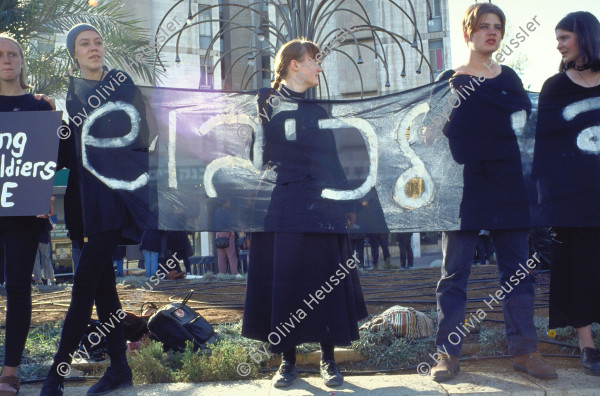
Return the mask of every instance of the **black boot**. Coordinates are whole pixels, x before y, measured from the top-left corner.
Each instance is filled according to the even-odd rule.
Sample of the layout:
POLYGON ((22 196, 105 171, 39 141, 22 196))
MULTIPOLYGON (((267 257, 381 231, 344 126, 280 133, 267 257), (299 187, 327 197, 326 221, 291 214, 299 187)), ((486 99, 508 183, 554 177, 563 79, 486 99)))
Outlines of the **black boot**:
POLYGON ((273 386, 278 388, 282 388, 290 386, 297 378, 297 374, 296 365, 287 361, 283 360, 277 372, 272 380, 273 386))
POLYGON ((320 363, 320 373, 325 385, 330 387, 334 387, 339 386, 343 383, 343 377, 338 368, 334 360, 322 360, 320 363))
POLYGON ((125 369, 117 370, 110 366, 106 371, 99 381, 88 390, 87 394, 88 396, 105 394, 114 390, 129 387, 133 385, 132 380, 132 374, 131 370, 127 365, 125 369))
POLYGON ((63 396, 63 392, 64 388, 63 384, 64 382, 64 377, 59 376, 55 375, 48 375, 41 389, 40 396, 63 396))
POLYGON ((581 353, 581 362, 583 370, 586 374, 591 375, 600 376, 600 352, 596 349, 588 347, 584 347, 581 353))

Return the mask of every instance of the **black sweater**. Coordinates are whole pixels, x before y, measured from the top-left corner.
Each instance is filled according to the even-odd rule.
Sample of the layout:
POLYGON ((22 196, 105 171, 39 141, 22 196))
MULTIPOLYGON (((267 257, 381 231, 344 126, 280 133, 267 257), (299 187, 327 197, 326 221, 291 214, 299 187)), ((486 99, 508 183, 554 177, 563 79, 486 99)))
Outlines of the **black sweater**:
POLYGON ((460 227, 464 230, 529 228, 531 224, 528 201, 523 178, 520 152, 516 136, 512 126, 511 117, 515 112, 526 110, 528 117, 531 112, 531 104, 520 79, 511 68, 503 66, 500 75, 491 79, 480 80, 475 77, 467 75, 459 75, 450 79, 450 84, 459 98, 462 94, 460 105, 455 104, 449 121, 444 128, 453 158, 459 163, 465 165, 463 169, 463 193, 460 209, 460 227))
POLYGON ((600 226, 600 149, 598 129, 600 125, 600 86, 587 88, 574 84, 565 73, 560 73, 546 80, 540 93, 533 168, 533 176, 537 181, 540 200, 542 221, 547 225, 580 227, 587 226, 600 226))

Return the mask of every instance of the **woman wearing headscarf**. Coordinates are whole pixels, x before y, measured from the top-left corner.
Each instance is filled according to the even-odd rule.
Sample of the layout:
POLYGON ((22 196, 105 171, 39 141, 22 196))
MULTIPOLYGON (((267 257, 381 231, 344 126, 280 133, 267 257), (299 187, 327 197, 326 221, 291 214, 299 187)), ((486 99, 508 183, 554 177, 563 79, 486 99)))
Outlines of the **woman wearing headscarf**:
POLYGON ((147 147, 143 140, 145 116, 137 102, 136 86, 125 72, 113 69, 109 71, 104 65, 104 48, 102 36, 96 28, 87 24, 80 24, 73 27, 67 35, 67 49, 84 79, 71 78, 66 101, 69 114, 71 137, 60 142, 59 163, 70 169, 65 201, 65 216, 73 238, 84 241, 74 280, 71 301, 65 320, 57 352, 40 395, 63 395, 63 378, 70 370, 70 363, 89 322, 94 304, 103 330, 98 336, 106 338, 110 365, 99 381, 88 390, 87 395, 97 395, 132 385, 132 373, 127 362, 122 320, 125 316, 119 300, 111 255, 118 245, 138 244, 147 225, 144 218, 137 214, 135 202, 128 201, 123 191, 135 193, 143 190, 144 159, 147 168, 147 147))

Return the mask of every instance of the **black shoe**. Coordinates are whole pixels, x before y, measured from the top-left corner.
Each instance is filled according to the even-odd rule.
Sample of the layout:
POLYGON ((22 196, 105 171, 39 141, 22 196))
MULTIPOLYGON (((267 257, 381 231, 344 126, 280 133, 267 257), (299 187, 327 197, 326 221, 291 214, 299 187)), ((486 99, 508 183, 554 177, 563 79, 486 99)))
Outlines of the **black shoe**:
POLYGON ((584 347, 581 353, 581 362, 583 370, 586 374, 591 375, 600 376, 600 352, 596 349, 588 347, 584 347))
POLYGON ((132 380, 132 373, 130 368, 128 367, 124 370, 118 371, 109 366, 106 371, 99 381, 86 392, 88 396, 105 394, 114 390, 124 388, 130 387, 133 385, 132 380))
POLYGON ((63 387, 64 380, 62 377, 58 377, 55 375, 49 375, 44 382, 40 392, 40 396, 63 396, 64 385, 63 387))
POLYGON ((320 373, 325 385, 330 387, 334 387, 339 386, 343 383, 343 377, 338 368, 334 360, 320 361, 320 373))
POLYGON ((295 364, 290 363, 283 360, 272 380, 274 387, 281 388, 287 387, 291 385, 297 378, 297 372, 295 364))

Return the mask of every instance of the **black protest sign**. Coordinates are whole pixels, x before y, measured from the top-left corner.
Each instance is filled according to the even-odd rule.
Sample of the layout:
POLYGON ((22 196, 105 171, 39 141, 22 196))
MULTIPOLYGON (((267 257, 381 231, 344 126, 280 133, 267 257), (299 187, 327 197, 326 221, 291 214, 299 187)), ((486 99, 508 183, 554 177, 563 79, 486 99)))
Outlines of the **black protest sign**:
POLYGON ((6 112, 0 113, 0 216, 27 216, 48 213, 54 177, 56 170, 56 163, 59 138, 56 132, 61 123, 62 112, 50 111, 33 111, 31 112, 6 112))

